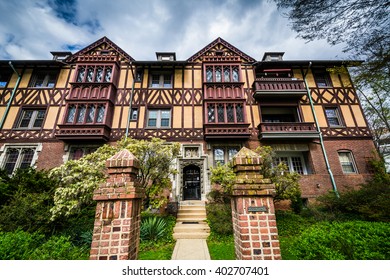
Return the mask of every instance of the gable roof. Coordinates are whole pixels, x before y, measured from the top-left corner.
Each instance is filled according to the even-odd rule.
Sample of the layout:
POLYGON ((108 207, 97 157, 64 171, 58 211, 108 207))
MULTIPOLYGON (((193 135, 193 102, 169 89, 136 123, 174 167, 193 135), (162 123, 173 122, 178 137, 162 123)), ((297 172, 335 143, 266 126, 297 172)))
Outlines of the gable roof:
POLYGON ((238 56, 243 60, 250 63, 252 62, 256 62, 256 60, 238 49, 220 37, 219 37, 199 51, 188 59, 186 60, 189 62, 194 62, 199 59, 201 60, 203 56, 204 56, 219 45, 221 45, 232 52, 233 53, 238 56))
POLYGON ((88 54, 90 52, 102 45, 105 44, 109 45, 114 51, 118 53, 118 54, 121 58, 121 60, 131 61, 135 60, 122 49, 109 39, 105 36, 86 47, 70 56, 66 61, 68 62, 72 62, 77 59, 77 57, 88 54))

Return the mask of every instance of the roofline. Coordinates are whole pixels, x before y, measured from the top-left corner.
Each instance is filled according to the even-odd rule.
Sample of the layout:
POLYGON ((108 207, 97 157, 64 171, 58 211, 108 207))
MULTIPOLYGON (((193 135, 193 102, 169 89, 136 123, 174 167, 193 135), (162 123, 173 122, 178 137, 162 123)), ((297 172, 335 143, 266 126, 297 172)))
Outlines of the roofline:
POLYGON ((340 65, 344 65, 348 67, 359 66, 365 61, 361 60, 284 60, 280 61, 258 61, 252 64, 257 67, 262 66, 279 66, 277 65, 284 66, 306 66, 310 63, 312 63, 312 66, 328 66, 333 65, 331 66, 340 65))
POLYGON ((65 64, 64 62, 56 60, 50 59, 52 60, 0 60, 0 65, 4 65, 6 64, 8 66, 10 62, 16 66, 35 65, 54 65, 59 66, 65 64))

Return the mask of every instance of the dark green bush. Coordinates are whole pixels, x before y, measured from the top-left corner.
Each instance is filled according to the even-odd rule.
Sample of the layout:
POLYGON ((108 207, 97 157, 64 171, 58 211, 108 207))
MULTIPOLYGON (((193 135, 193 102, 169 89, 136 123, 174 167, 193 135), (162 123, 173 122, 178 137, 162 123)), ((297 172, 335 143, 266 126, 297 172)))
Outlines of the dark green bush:
POLYGON ((142 220, 140 230, 140 235, 142 240, 156 240, 160 239, 164 237, 166 232, 166 223, 164 219, 160 217, 155 216, 153 217, 147 217, 146 219, 142 220))
POLYGON ((83 247, 77 247, 72 244, 67 236, 53 236, 46 241, 44 234, 34 233, 30 233, 19 230, 12 232, 0 232, 0 260, 65 260, 88 259, 90 247, 85 246, 83 247))
POLYGON ((310 227, 301 234, 292 244, 289 250, 297 259, 308 260, 386 260, 390 258, 390 225, 386 223, 354 221, 348 222, 325 222, 319 223, 310 227))
POLYGON ((231 211, 231 207, 230 203, 211 203, 206 206, 207 215, 207 219, 212 233, 223 235, 230 235, 233 233, 232 218, 231 211))

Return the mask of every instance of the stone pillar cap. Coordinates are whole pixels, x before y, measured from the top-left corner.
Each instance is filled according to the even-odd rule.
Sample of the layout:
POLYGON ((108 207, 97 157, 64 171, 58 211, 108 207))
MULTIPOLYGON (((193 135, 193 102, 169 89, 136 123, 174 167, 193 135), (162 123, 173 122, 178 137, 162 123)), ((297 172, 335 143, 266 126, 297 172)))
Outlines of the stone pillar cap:
POLYGON ((261 156, 257 153, 245 147, 244 147, 233 157, 237 157, 252 158, 261 158, 261 156))
POLYGON ((128 150, 124 149, 119 152, 113 156, 109 158, 106 162, 106 166, 109 167, 127 167, 132 166, 138 168, 139 168, 139 162, 137 158, 128 150))

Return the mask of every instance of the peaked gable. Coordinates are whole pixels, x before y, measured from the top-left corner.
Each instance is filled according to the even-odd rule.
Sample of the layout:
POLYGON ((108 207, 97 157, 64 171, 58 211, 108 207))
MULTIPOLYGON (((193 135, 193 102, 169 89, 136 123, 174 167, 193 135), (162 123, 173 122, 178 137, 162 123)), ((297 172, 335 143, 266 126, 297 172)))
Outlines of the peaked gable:
POLYGON ((187 60, 189 62, 204 61, 206 57, 215 56, 217 52, 224 52, 225 57, 231 57, 236 56, 240 57, 243 62, 255 62, 256 60, 238 49, 226 41, 219 37, 218 38, 192 56, 187 60))
POLYGON ((78 57, 91 55, 92 56, 96 55, 100 55, 102 51, 106 51, 111 55, 118 55, 118 59, 121 61, 134 61, 134 59, 114 43, 109 39, 105 36, 91 44, 83 49, 70 56, 67 60, 67 62, 74 62, 78 57))

